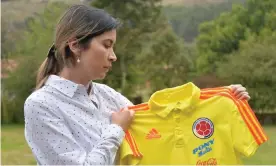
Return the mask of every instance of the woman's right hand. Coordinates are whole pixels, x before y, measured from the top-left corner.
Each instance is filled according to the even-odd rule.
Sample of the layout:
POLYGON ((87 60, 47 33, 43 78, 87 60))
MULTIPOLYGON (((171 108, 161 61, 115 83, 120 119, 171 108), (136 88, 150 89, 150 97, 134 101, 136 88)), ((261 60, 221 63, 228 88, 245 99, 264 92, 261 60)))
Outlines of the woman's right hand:
POLYGON ((112 123, 115 124, 119 125, 124 131, 128 131, 127 130, 129 127, 134 117, 135 112, 132 110, 130 110, 126 108, 121 111, 112 113, 112 123))

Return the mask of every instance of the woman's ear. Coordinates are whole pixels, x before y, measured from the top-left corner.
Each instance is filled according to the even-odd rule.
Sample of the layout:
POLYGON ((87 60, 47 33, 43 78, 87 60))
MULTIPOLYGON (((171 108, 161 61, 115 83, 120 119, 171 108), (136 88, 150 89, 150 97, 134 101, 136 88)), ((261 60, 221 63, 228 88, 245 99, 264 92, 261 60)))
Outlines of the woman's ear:
POLYGON ((81 51, 80 47, 77 41, 78 40, 71 39, 73 40, 69 40, 68 43, 68 45, 72 53, 73 51, 74 55, 79 56, 80 55, 80 51, 81 51))

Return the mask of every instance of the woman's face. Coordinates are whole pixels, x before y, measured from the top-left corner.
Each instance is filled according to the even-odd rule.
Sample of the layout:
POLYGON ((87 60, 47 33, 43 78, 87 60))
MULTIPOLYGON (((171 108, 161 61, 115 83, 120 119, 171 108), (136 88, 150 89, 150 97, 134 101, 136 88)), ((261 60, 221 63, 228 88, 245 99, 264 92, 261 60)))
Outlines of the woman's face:
POLYGON ((107 73, 111 68, 112 66, 112 62, 116 62, 117 58, 114 52, 113 47, 116 41, 116 30, 111 30, 93 38, 90 43, 88 49, 82 50, 79 57, 81 62, 77 63, 83 73, 80 74, 87 76, 90 80, 104 79, 107 73))

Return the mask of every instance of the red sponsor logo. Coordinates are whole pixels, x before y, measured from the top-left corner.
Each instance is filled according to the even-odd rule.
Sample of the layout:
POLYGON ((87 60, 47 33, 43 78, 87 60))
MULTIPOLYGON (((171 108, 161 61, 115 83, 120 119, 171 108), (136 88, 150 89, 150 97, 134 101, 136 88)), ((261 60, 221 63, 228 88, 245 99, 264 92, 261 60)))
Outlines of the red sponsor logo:
POLYGON ((204 161, 200 160, 197 161, 196 165, 201 166, 216 165, 217 165, 217 161, 216 158, 211 158, 209 159, 204 161))

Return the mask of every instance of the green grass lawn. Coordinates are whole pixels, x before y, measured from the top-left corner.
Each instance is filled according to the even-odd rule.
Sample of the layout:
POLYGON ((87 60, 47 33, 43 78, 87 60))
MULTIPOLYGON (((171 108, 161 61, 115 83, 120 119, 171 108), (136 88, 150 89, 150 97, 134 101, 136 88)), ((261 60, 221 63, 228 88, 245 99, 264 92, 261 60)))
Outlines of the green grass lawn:
MULTIPOLYGON (((2 126, 1 149, 2 161, 1 165, 32 165, 36 164, 36 163, 28 146, 25 141, 24 134, 24 126, 17 126, 13 125, 11 126, 2 126)), ((275 165, 276 163, 276 126, 272 126, 268 127, 265 127, 265 131, 266 131, 269 137, 269 141, 260 147, 254 156, 244 161, 245 164, 255 165, 259 164, 266 165, 275 165)))
POLYGON ((32 165, 36 164, 36 163, 28 146, 25 140, 24 133, 24 126, 17 126, 11 125, 13 126, 2 126, 1 129, 1 156, 2 160, 1 161, 1 165, 32 165))

